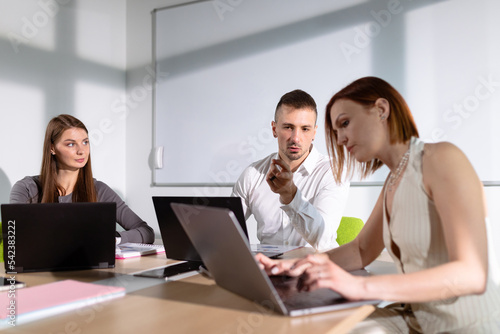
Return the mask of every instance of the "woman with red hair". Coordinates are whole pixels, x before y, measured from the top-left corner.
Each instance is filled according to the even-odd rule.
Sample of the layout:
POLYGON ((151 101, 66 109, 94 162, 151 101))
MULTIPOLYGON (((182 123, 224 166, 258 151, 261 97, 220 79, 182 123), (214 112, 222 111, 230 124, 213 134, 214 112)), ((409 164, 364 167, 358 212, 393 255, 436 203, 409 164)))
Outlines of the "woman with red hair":
POLYGON ((486 203, 482 185, 468 158, 452 143, 425 143, 418 138, 418 132, 411 113, 404 99, 390 84, 376 77, 366 77, 355 81, 334 95, 326 107, 325 129, 334 176, 339 183, 345 169, 351 176, 357 168, 364 177, 386 164, 390 170, 381 193, 367 222, 354 241, 322 254, 312 255, 300 260, 273 261, 261 255, 257 257, 268 273, 276 274, 283 273, 301 277, 299 288, 306 291, 322 288, 329 288, 352 300, 375 299, 402 302, 403 307, 379 309, 366 321, 358 325, 356 332, 365 332, 369 326, 389 332, 416 333, 500 333, 500 276, 493 249, 488 249, 486 203), (397 266, 398 274, 363 277, 350 275, 349 271, 364 268, 378 257, 385 247, 397 266))

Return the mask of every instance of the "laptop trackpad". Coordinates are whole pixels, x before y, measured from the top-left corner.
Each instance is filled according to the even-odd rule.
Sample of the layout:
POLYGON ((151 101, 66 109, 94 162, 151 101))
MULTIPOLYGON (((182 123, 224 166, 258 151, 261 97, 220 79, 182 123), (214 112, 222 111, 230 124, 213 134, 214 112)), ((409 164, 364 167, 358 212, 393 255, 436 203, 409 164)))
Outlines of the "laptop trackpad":
POLYGON ((302 309, 321 306, 326 306, 334 304, 341 304, 344 302, 348 302, 348 300, 330 289, 324 288, 319 289, 309 292, 301 292, 297 290, 298 277, 280 276, 270 276, 271 281, 282 300, 289 310, 302 309))

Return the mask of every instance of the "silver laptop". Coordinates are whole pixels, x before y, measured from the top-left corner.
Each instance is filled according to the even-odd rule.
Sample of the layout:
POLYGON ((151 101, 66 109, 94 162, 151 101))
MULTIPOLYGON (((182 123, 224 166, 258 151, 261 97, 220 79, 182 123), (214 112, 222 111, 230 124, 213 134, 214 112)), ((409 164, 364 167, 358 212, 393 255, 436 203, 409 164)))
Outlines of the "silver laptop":
MULTIPOLYGON (((172 208, 212 276, 218 285, 234 293, 258 303, 266 308, 281 314, 291 316, 296 316, 331 311, 355 307, 367 304, 378 304, 380 300, 360 301, 349 301, 330 289, 320 289, 310 292, 298 292, 297 287, 297 278, 282 276, 269 277, 258 265, 250 250, 250 246, 233 212, 227 209, 172 203, 172 208)), ((368 275, 366 271, 362 270, 353 274, 368 275)))

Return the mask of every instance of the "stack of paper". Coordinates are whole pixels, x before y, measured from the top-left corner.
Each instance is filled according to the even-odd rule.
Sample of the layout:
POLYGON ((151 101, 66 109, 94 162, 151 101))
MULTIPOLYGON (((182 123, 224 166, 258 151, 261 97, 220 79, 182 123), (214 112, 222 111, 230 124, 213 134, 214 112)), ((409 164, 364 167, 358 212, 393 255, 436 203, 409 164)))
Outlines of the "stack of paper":
POLYGON ((115 258, 118 259, 122 259, 141 256, 162 253, 166 251, 163 245, 146 244, 136 243, 124 243, 120 244, 116 247, 116 251, 115 258))

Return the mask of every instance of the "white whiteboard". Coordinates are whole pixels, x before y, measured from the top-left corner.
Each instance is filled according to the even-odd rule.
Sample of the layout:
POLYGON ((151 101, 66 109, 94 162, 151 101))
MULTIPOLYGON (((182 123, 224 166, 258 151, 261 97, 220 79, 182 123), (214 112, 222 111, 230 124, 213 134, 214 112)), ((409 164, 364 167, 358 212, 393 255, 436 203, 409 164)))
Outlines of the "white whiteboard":
MULTIPOLYGON (((408 0, 360 1, 288 0, 219 0, 195 2, 154 11, 154 55, 158 81, 155 88, 154 147, 163 147, 162 168, 154 169, 154 185, 233 185, 245 166, 277 150, 277 144, 271 133, 271 123, 278 100, 286 92, 299 88, 311 93, 318 105, 318 132, 314 143, 321 152, 326 153, 324 134, 324 109, 331 96, 345 85, 362 76, 375 75, 387 80, 404 95, 413 113, 422 139, 429 141, 447 140, 456 144, 466 153, 483 181, 500 181, 500 131, 496 130, 500 122, 500 48, 499 41, 500 21, 494 15, 500 11, 500 2, 493 0, 414 1, 408 0)), ((384 168, 366 182, 382 181, 388 172, 384 168)))

